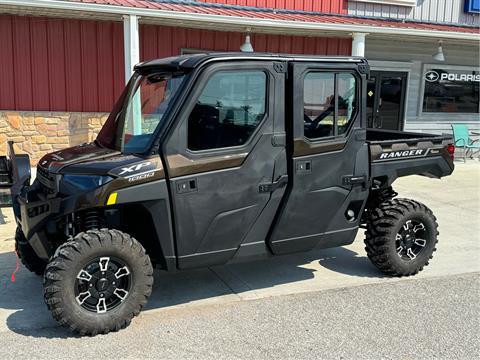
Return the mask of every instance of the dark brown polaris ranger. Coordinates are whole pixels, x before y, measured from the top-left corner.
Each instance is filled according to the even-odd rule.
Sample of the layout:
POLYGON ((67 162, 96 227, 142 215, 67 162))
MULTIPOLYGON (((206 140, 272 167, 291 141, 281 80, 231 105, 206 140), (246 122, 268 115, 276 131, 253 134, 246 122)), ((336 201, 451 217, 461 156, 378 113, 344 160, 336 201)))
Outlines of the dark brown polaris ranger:
POLYGON ((453 148, 450 137, 413 133, 367 129, 365 115, 366 83, 369 73, 368 63, 362 58, 340 57, 313 57, 261 54, 228 53, 180 56, 137 64, 134 74, 95 141, 46 155, 38 162, 36 179, 31 186, 28 156, 13 154, 1 159, 2 185, 10 187, 17 225, 16 249, 25 266, 44 277, 44 296, 48 307, 59 322, 83 334, 106 333, 124 328, 146 303, 153 286, 153 265, 169 271, 222 264, 242 258, 266 257, 319 248, 335 247, 352 243, 360 226, 366 228, 366 249, 368 257, 382 272, 395 276, 414 275, 427 264, 436 247, 438 231, 435 217, 426 206, 413 200, 397 199, 391 185, 397 177, 416 174, 437 178, 453 173, 453 148))

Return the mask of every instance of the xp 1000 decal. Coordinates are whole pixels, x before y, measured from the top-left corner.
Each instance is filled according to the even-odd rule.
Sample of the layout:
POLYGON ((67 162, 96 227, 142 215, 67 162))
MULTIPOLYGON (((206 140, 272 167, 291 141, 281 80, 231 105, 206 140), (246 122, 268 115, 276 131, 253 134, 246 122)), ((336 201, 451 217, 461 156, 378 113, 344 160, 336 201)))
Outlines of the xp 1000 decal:
POLYGON ((110 174, 115 176, 119 178, 127 180, 129 182, 135 182, 150 179, 148 180, 160 179, 164 177, 164 173, 162 164, 159 159, 151 159, 147 160, 144 160, 136 163, 130 164, 113 169, 110 174))

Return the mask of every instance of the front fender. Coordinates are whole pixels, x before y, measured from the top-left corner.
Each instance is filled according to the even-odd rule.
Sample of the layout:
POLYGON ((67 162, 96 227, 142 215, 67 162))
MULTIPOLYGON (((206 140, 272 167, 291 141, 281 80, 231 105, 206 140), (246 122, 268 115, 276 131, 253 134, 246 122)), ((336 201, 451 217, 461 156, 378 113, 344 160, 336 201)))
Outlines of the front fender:
POLYGON ((167 270, 172 270, 176 268, 176 257, 173 232, 172 226, 173 222, 171 212, 169 192, 166 180, 161 179, 116 190, 114 190, 115 196, 115 201, 112 205, 107 205, 107 210, 109 206, 118 208, 127 207, 134 204, 140 205, 147 210, 151 217, 156 234, 156 238, 166 264, 167 270))

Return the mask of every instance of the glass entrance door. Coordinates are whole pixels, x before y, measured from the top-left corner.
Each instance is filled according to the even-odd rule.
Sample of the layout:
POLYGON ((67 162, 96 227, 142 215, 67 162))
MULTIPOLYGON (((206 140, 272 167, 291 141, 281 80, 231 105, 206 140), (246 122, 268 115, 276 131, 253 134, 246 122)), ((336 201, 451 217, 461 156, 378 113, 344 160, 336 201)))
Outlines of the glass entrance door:
POLYGON ((368 126, 372 128, 378 128, 390 130, 402 130, 405 106, 405 101, 407 82, 407 72, 402 72, 372 71, 367 86, 367 116, 368 126))

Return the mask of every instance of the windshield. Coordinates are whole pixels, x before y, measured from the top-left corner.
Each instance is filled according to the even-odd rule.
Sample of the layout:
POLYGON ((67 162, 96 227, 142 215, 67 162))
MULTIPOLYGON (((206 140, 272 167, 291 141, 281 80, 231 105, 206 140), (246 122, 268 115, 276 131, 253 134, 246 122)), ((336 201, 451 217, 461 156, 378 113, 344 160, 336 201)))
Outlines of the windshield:
POLYGON ((102 128, 97 138, 98 143, 105 147, 118 150, 127 153, 142 153, 146 151, 151 142, 154 133, 157 128, 163 124, 164 116, 184 77, 184 74, 158 73, 146 75, 135 75, 131 80, 118 101, 104 126, 102 128))

